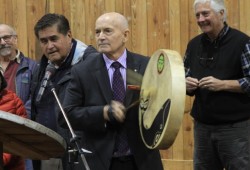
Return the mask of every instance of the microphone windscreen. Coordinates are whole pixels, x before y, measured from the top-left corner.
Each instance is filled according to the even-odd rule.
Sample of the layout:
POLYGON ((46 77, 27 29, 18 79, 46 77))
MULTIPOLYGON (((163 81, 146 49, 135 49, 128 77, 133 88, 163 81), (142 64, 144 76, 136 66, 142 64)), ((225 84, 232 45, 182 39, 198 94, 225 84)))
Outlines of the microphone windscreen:
POLYGON ((47 71, 51 73, 52 76, 56 71, 56 69, 54 65, 50 63, 51 64, 48 64, 46 68, 46 73, 47 71))

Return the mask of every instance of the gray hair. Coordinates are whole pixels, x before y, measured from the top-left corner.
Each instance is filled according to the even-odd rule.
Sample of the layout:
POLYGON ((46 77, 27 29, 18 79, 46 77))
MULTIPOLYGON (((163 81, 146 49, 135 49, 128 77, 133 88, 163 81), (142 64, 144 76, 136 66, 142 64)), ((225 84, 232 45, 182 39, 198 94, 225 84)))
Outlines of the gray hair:
POLYGON ((1 24, 0 22, 0 27, 4 27, 7 28, 11 35, 17 35, 17 34, 14 28, 9 25, 5 24, 1 24))
POLYGON ((193 6, 195 10, 196 5, 200 3, 202 4, 206 4, 205 3, 209 2, 211 7, 214 11, 218 13, 219 12, 222 10, 224 11, 224 16, 223 20, 225 23, 227 16, 226 9, 225 5, 224 0, 195 0, 193 6))

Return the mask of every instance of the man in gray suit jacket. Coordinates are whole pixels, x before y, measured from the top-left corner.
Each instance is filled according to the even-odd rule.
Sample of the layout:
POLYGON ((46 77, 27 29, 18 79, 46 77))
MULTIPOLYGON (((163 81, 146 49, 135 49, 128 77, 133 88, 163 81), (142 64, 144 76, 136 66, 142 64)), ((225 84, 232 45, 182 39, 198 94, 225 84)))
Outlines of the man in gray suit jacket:
POLYGON ((131 104, 139 99, 139 91, 129 89, 125 88, 125 97, 123 101, 118 101, 114 99, 112 83, 115 69, 111 66, 115 62, 119 62, 120 68, 119 70, 123 80, 124 86, 127 87, 126 78, 126 70, 130 69, 138 73, 143 75, 147 65, 149 58, 141 55, 130 52, 127 50, 125 45, 128 39, 129 32, 128 23, 125 17, 118 13, 113 12, 103 14, 97 19, 95 28, 96 36, 97 48, 100 53, 92 55, 86 58, 84 62, 79 63, 72 68, 72 78, 66 93, 63 105, 69 119, 74 129, 84 131, 86 136, 84 148, 93 152, 91 154, 87 154, 86 159, 91 170, 154 170, 163 170, 160 154, 158 150, 153 150, 149 149, 144 145, 139 131, 138 110, 138 106, 127 109, 131 104), (117 144, 123 143, 118 138, 125 134, 125 141, 126 149, 122 152, 119 151, 117 144))

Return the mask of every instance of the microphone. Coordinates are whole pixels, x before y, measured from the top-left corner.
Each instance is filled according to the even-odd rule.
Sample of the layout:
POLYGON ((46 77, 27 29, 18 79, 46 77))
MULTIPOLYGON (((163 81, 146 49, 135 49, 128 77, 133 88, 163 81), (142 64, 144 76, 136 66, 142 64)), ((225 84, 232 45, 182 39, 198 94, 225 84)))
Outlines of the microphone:
POLYGON ((50 64, 47 65, 44 77, 42 81, 43 81, 39 90, 36 100, 36 102, 39 102, 40 101, 42 96, 43 96, 44 91, 47 86, 49 80, 51 76, 55 73, 56 69, 54 65, 50 63, 50 64))

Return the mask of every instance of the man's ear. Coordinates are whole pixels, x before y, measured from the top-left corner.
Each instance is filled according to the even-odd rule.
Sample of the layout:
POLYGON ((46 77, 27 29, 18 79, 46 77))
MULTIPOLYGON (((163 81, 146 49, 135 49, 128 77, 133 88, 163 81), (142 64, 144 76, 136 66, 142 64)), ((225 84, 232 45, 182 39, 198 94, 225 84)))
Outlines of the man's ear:
POLYGON ((221 16, 222 21, 224 19, 225 11, 223 9, 219 11, 219 12, 221 16))
POLYGON ((72 35, 71 30, 69 30, 66 35, 67 39, 68 39, 68 43, 71 44, 72 40, 72 35))
POLYGON ((70 38, 72 38, 72 34, 70 29, 67 33, 67 36, 70 38))
POLYGON ((127 28, 124 32, 123 42, 127 42, 128 40, 129 34, 130 32, 127 28))

